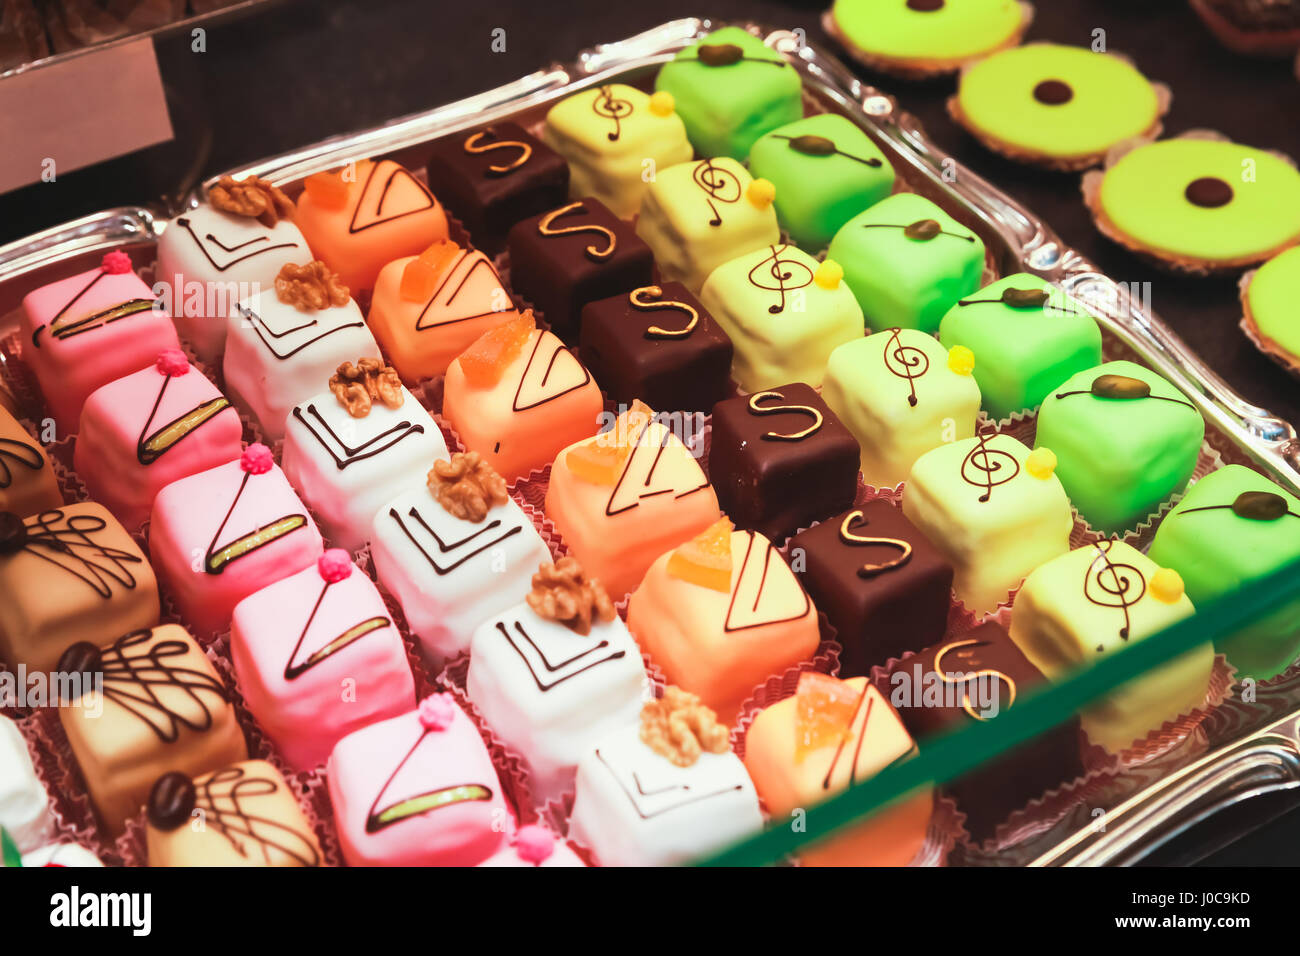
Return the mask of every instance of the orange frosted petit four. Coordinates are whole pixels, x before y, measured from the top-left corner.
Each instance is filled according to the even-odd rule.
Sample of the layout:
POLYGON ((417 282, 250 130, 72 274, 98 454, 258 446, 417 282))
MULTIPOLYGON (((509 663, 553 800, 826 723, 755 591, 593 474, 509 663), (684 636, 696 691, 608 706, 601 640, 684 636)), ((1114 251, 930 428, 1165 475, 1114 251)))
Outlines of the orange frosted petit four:
MULTIPOLYGON (((744 764, 776 825, 913 755, 917 749, 894 708, 865 677, 844 681, 814 672, 802 674, 795 695, 763 709, 755 718, 746 735, 744 764)), ((908 864, 923 846, 933 809, 933 792, 928 788, 910 794, 835 837, 802 849, 799 860, 805 866, 900 866, 908 864)))
POLYGON ((555 459, 544 506, 574 556, 602 582, 616 602, 635 587, 657 557, 710 527, 720 516, 716 495, 691 451, 639 400, 619 418, 609 430, 566 449, 555 459))
POLYGON ((545 466, 565 447, 596 432, 604 406, 600 390, 588 372, 554 334, 537 328, 530 310, 484 333, 448 366, 444 389, 443 413, 469 450, 475 451, 509 482, 545 466))
POLYGON ((334 171, 315 174, 305 181, 303 194, 298 198, 295 221, 316 257, 326 262, 351 291, 372 289, 382 267, 398 258, 417 255, 436 240, 448 238, 448 222, 442 205, 414 175, 396 162, 363 160, 334 171))
POLYGON ((723 518, 691 540, 656 559, 629 601, 628 624, 641 647, 662 670, 669 681, 697 695, 727 723, 734 723, 742 704, 760 682, 813 655, 820 641, 817 611, 795 575, 766 537, 753 531, 733 531, 730 519, 723 518))
POLYGON ((383 267, 376 281, 367 322, 391 362, 405 380, 412 381, 444 374, 451 362, 485 332, 517 317, 518 313, 491 261, 480 251, 462 248, 449 240, 438 240, 417 256, 398 258, 383 267))

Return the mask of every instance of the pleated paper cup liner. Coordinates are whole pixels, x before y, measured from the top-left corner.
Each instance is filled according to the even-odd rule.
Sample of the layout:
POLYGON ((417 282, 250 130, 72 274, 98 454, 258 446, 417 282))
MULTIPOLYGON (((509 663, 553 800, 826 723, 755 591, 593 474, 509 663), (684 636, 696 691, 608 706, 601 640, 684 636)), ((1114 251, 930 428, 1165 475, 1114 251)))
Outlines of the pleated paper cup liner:
MULTIPOLYGON (((965 824, 965 816, 951 798, 935 791, 934 806, 924 844, 909 865, 932 867, 946 865, 950 854, 955 847, 968 840, 965 824)), ((796 692, 800 677, 804 672, 818 670, 813 660, 789 669, 782 675, 772 677, 757 687, 749 699, 742 705, 741 715, 731 733, 732 750, 743 760, 745 755, 745 739, 750 727, 761 711, 791 696, 796 692)), ((760 806, 766 818, 770 816, 768 809, 760 796, 760 806)))
POLYGON ((450 694, 456 702, 473 720, 491 756, 505 795, 514 809, 519 824, 546 822, 533 794, 531 776, 526 759, 497 736, 476 706, 469 698, 466 689, 469 661, 468 653, 451 659, 436 679, 439 691, 450 694))

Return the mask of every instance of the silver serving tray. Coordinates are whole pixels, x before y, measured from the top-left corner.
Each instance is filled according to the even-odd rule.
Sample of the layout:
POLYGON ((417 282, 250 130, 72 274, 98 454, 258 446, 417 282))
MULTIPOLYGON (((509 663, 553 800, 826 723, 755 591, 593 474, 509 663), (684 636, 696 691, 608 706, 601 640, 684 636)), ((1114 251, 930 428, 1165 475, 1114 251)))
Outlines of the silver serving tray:
MULTIPOLYGON (((1113 339, 1182 390, 1204 415, 1223 457, 1250 463, 1300 495, 1300 440, 1292 424, 1244 400, 1127 288, 1105 275, 1026 209, 938 148, 891 96, 858 80, 844 65, 798 32, 738 23, 789 58, 815 100, 855 121, 886 150, 903 180, 979 230, 1000 274, 1028 271, 1057 284, 1090 309, 1113 339)), ((1300 788, 1300 678, 1260 686, 1253 704, 1231 698, 1213 713, 1190 743, 1193 751, 1172 754, 1125 772, 1109 797, 1105 829, 1097 826, 1086 806, 1045 831, 992 855, 966 850, 956 862, 1038 864, 1131 863, 1220 808, 1265 792, 1300 788)), ((552 65, 492 91, 230 170, 225 175, 257 174, 293 192, 307 176, 365 158, 392 157, 420 169, 426 158, 422 145, 455 131, 517 114, 540 116, 547 105, 578 90, 602 83, 647 79, 657 65, 723 23, 690 17, 669 22, 637 35, 582 52, 572 63, 552 65)), ((199 202, 215 176, 178 205, 110 209, 0 247, 0 334, 27 290, 93 264, 105 251, 126 247, 147 263, 169 217, 199 202)))

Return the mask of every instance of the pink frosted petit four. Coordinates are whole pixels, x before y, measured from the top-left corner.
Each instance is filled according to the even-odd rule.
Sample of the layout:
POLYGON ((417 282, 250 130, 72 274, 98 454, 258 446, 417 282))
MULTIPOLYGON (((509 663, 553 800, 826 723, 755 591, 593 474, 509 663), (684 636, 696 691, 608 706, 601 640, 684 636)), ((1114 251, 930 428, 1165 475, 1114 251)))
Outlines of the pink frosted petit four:
POLYGON ((301 232, 292 221, 293 203, 281 190, 251 175, 240 181, 225 176, 209 190, 207 201, 169 221, 158 244, 157 279, 171 290, 171 313, 178 332, 204 362, 219 363, 225 345, 227 318, 232 305, 263 290, 270 290, 283 264, 307 265, 313 257, 301 232))
POLYGON ((535 824, 520 827, 511 845, 505 847, 478 865, 485 867, 582 867, 586 865, 573 849, 544 827, 535 824))
POLYGON ((306 266, 285 265, 278 274, 274 287, 237 304, 229 316, 223 370, 229 396, 256 418, 268 442, 279 440, 285 434, 286 420, 294 406, 318 393, 341 364, 365 358, 380 359, 380 351, 347 287, 323 262, 315 261, 306 266))
POLYGON ((148 540, 153 562, 187 620, 200 630, 219 631, 228 625, 237 602, 276 581, 312 566, 323 552, 323 542, 315 523, 264 445, 248 445, 240 459, 179 480, 163 488, 155 498, 148 540))
POLYGON ((502 848, 515 823, 489 754, 476 726, 448 695, 435 694, 406 714, 370 725, 343 738, 334 749, 328 765, 328 789, 344 858, 352 866, 475 866, 502 848))
POLYGON ((99 267, 44 286, 23 297, 22 331, 25 361, 35 374, 47 404, 62 435, 77 430, 81 409, 89 395, 101 386, 152 364, 162 350, 180 348, 176 333, 167 312, 155 306, 154 292, 134 273, 130 258, 123 252, 109 252, 99 267))
POLYGON ((239 458, 242 450, 240 419, 231 404, 206 377, 191 368, 183 351, 173 350, 161 352, 153 365, 98 388, 86 401, 74 453, 74 465, 92 497, 104 503, 127 528, 137 528, 148 518, 156 493, 173 481, 239 458))
POLYGON ((480 625, 472 639, 466 692, 496 735, 526 760, 532 776, 532 791, 539 800, 555 799, 573 786, 576 765, 600 738, 622 725, 636 722, 644 697, 645 675, 640 651, 599 583, 587 578, 573 558, 566 557, 540 568, 525 602, 480 625))
POLYGON ((308 770, 326 760, 337 741, 369 723, 406 713, 415 702, 414 682, 401 638, 374 584, 341 549, 326 550, 317 565, 283 579, 245 598, 233 610, 231 649, 240 688, 251 711, 295 769, 308 770))
POLYGON ((350 550, 360 549, 370 537, 376 512, 389 500, 408 488, 420 488, 431 465, 448 457, 442 433, 429 414, 402 384, 395 371, 375 358, 343 363, 328 381, 329 389, 296 406, 289 416, 282 458, 284 473, 312 509, 331 544, 350 550))
POLYGON ((418 637, 426 657, 437 666, 467 649, 476 626, 524 600, 531 589, 531 579, 539 564, 550 561, 549 550, 520 506, 507 494, 505 481, 475 452, 458 452, 429 470, 426 484, 394 498, 375 515, 371 551, 380 582, 399 600, 411 631, 418 637))

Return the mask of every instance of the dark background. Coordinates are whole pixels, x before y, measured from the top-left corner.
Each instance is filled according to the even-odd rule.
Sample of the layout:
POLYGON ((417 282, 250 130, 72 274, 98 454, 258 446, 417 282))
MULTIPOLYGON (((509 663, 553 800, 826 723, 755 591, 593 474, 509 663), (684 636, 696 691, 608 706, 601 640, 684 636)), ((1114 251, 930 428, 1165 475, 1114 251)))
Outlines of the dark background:
MULTIPOLYGON (((802 27, 812 42, 831 46, 819 24, 827 0, 584 0, 451 3, 437 0, 284 0, 234 22, 207 26, 206 53, 193 53, 189 33, 160 38, 156 43, 177 139, 173 142, 0 197, 0 244, 102 208, 181 195, 203 177, 336 134, 350 132, 495 87, 600 42, 615 40, 679 16, 753 19, 780 28, 802 27), (506 51, 491 52, 491 30, 506 30, 506 51)), ((1165 134, 1210 127, 1247 144, 1300 156, 1300 88, 1289 61, 1247 60, 1223 49, 1181 0, 1040 0, 1028 39, 1090 45, 1096 28, 1106 30, 1107 49, 1128 54, 1150 78, 1168 83, 1174 94, 1165 134)), ((1151 282, 1152 307, 1248 399, 1300 423, 1300 384, 1257 352, 1239 330, 1236 279, 1178 279, 1154 270, 1098 236, 1079 199, 1079 175, 1037 171, 1001 160, 982 148, 948 120, 944 105, 954 82, 905 83, 855 67, 862 76, 899 98, 943 148, 1014 196, 1052 225, 1064 239, 1120 282, 1151 282)), ((1300 820, 1294 812, 1279 824, 1210 858, 1217 863, 1295 863, 1300 820)), ((1160 862, 1187 862, 1173 851, 1160 862)), ((1195 844, 1218 842, 1202 832, 1195 844)))

